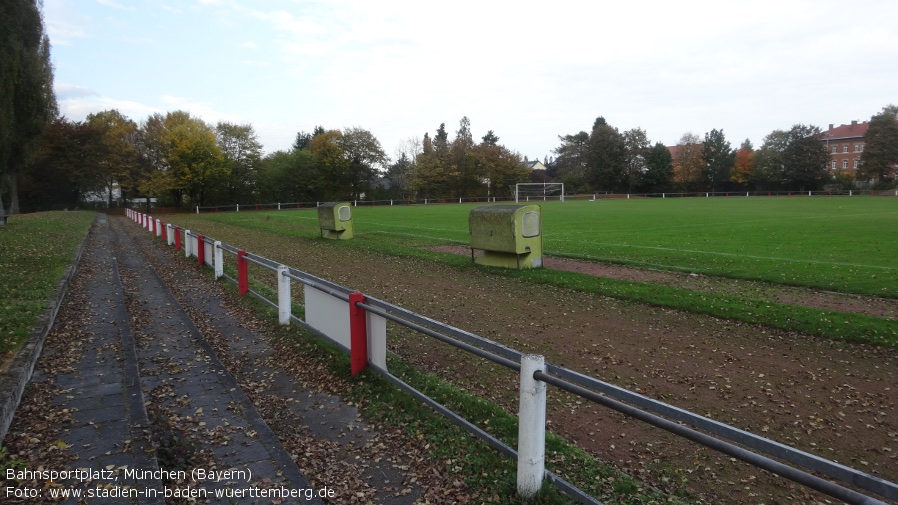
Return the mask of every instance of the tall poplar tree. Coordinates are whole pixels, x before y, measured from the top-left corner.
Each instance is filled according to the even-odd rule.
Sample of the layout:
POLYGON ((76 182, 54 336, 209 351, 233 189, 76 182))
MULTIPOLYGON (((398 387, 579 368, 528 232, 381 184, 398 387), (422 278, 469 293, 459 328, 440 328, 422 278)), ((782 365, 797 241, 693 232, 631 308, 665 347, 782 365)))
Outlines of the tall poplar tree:
POLYGON ((3 0, 0 4, 0 85, 0 211, 4 211, 4 196, 9 200, 9 208, 7 213, 14 214, 19 212, 18 187, 18 177, 26 165, 39 137, 46 127, 59 114, 53 90, 53 71, 50 59, 50 48, 49 39, 45 33, 42 16, 38 3, 34 0, 3 0))
POLYGON ((879 181, 888 181, 892 175, 898 160, 898 107, 891 105, 884 108, 882 112, 872 117, 864 139, 865 143, 858 172, 857 177, 864 180, 875 179, 879 181))
POLYGON ((702 170, 702 176, 703 182, 712 191, 719 191, 725 189, 726 185, 729 180, 730 172, 734 164, 734 152, 731 148, 730 142, 726 140, 723 130, 714 129, 705 134, 704 141, 702 145, 702 156, 704 163, 702 170))

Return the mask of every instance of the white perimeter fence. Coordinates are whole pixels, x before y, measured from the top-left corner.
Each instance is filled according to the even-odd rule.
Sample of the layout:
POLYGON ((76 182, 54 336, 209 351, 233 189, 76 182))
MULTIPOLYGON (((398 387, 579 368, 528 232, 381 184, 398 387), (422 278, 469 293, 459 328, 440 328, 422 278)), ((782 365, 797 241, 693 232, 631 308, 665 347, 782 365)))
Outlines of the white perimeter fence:
POLYGON ((617 411, 851 504, 885 504, 881 500, 844 487, 839 482, 890 500, 898 500, 898 484, 756 435, 720 422, 644 396, 614 385, 544 361, 542 356, 525 354, 467 331, 447 325, 383 301, 172 224, 129 209, 126 216, 177 250, 183 250, 186 258, 195 257, 198 265, 213 267, 216 279, 224 278, 236 284, 240 295, 251 294, 277 310, 280 324, 296 323, 335 344, 349 354, 353 375, 368 367, 479 438, 498 451, 518 461, 517 488, 522 497, 534 496, 545 479, 581 503, 596 504, 600 502, 544 468, 545 449, 546 389, 550 385, 617 411), (518 372, 520 376, 519 434, 518 448, 514 449, 390 373, 387 367, 386 324, 388 320, 518 372), (276 276, 278 300, 270 300, 249 288, 249 264, 276 276), (294 281, 303 286, 305 320, 293 315, 291 290, 294 281), (237 261, 237 280, 224 273, 224 254, 235 254, 237 261))
MULTIPOLYGON (((842 191, 742 191, 720 192, 674 192, 652 193, 597 193, 557 195, 521 195, 519 203, 546 201, 624 199, 681 198, 756 197, 851 196, 898 196, 898 190, 876 191, 854 189, 842 191)), ((381 206, 424 205, 462 203, 484 203, 515 202, 514 194, 509 197, 445 197, 406 199, 372 200, 351 200, 352 206, 381 206)), ((319 207, 323 201, 311 201, 307 202, 242 204, 191 207, 190 211, 195 213, 256 211, 261 210, 283 210, 319 207)), ((160 209, 164 214, 166 209, 160 209)))

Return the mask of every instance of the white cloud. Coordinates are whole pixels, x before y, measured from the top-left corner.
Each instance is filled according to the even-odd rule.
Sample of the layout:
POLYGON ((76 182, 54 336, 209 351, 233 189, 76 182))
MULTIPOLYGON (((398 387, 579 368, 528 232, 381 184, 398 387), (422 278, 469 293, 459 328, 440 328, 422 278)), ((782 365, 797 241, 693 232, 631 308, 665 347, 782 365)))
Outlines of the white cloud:
POLYGON ((151 106, 130 100, 115 99, 94 94, 89 96, 81 97, 71 97, 58 100, 61 115, 73 120, 79 121, 84 119, 89 114, 115 109, 125 116, 135 121, 139 122, 158 110, 151 106))
POLYGON ((168 95, 164 95, 159 99, 165 109, 163 112, 182 110, 189 112, 194 116, 201 118, 208 123, 214 124, 220 121, 226 121, 239 123, 243 121, 239 115, 223 112, 215 108, 211 103, 196 101, 189 98, 168 95))
POLYGON ((126 6, 112 0, 96 0, 97 3, 106 6, 121 10, 131 11, 135 11, 137 9, 133 6, 126 6))
POLYGON ((54 91, 58 101, 75 99, 93 96, 99 96, 99 93, 91 88, 64 83, 57 83, 54 84, 54 91))

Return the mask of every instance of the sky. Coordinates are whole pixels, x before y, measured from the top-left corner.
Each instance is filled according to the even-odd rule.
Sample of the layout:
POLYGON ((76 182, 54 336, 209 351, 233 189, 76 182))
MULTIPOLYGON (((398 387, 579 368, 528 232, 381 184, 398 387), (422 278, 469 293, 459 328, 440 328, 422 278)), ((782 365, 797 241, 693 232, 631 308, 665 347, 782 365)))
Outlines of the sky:
POLYGON ((185 110, 213 125, 220 121, 252 125, 266 153, 289 149, 297 133, 320 125, 327 129, 364 128, 376 135, 387 155, 395 159, 400 146, 444 124, 452 139, 462 117, 468 116, 475 141, 492 129, 506 147, 532 159, 552 157, 560 136, 590 130, 598 115, 621 131, 642 127, 651 141, 674 146, 687 131, 702 137, 713 129, 722 130, 735 149, 747 138, 758 148, 768 133, 800 123, 822 127, 867 120, 888 104, 898 104, 898 2, 892 0, 831 1, 765 0, 664 1, 474 0, 429 1, 389 0, 43 0, 44 18, 52 49, 56 94, 62 115, 79 122, 91 113, 114 109, 139 123, 154 113, 185 110))

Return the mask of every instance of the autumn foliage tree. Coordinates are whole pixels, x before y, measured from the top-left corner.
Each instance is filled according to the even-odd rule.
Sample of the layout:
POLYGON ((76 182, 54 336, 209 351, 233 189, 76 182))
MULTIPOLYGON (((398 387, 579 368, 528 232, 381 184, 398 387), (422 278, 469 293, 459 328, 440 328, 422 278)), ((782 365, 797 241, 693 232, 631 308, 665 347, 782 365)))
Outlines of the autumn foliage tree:
POLYGON ((751 178, 754 162, 754 151, 751 143, 747 138, 735 153, 734 162, 733 166, 730 172, 729 180, 737 185, 744 186, 748 184, 751 178))
POLYGON ((702 185, 702 171, 704 166, 703 151, 704 147, 702 142, 696 134, 688 132, 682 136, 677 145, 676 154, 674 161, 674 180, 677 186, 686 191, 695 191, 701 189, 702 185))
POLYGON ((89 114, 86 119, 87 123, 99 129, 102 134, 100 143, 97 147, 100 151, 97 155, 97 164, 95 169, 98 177, 102 182, 100 190, 105 192, 108 206, 113 207, 113 191, 116 185, 130 177, 138 163, 137 138, 138 126, 135 122, 121 114, 118 110, 112 109, 93 114, 89 114))

